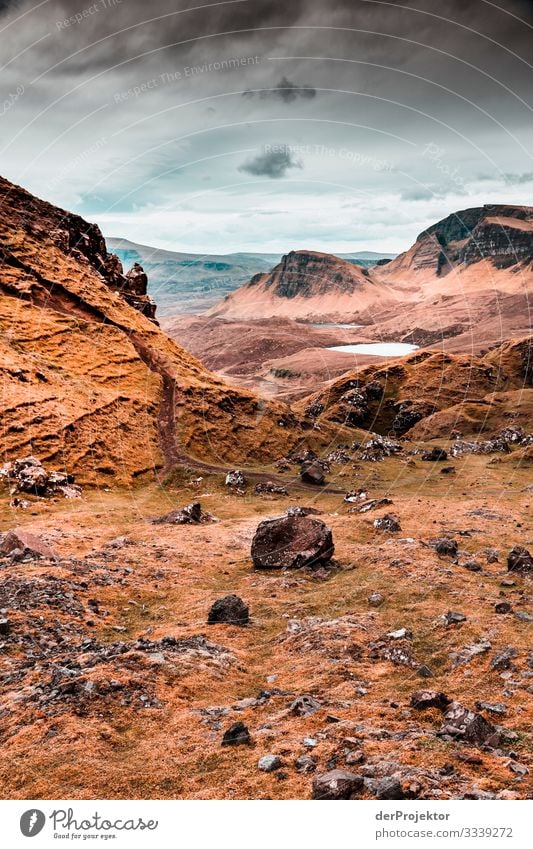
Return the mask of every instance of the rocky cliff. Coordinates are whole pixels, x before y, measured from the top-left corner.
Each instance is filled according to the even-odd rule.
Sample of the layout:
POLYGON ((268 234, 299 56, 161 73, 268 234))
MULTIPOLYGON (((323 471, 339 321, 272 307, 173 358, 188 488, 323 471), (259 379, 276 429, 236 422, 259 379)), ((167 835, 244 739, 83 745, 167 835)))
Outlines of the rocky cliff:
POLYGON ((0 451, 3 461, 32 453, 45 462, 68 469, 82 482, 128 482, 143 474, 192 460, 222 463, 277 456, 298 429, 293 416, 285 405, 264 403, 252 394, 226 386, 165 335, 152 320, 153 306, 146 295, 146 276, 139 265, 124 276, 120 261, 108 251, 98 227, 36 198, 5 180, 0 180, 0 378, 2 382, 0 451))
POLYGON ((461 269, 487 258, 497 270, 517 265, 517 270, 531 269, 533 261, 533 207, 502 205, 486 205, 456 212, 428 228, 419 235, 412 249, 388 265, 387 272, 394 272, 395 267, 401 267, 406 256, 410 259, 410 266, 413 271, 429 270, 440 277, 455 268, 461 269))

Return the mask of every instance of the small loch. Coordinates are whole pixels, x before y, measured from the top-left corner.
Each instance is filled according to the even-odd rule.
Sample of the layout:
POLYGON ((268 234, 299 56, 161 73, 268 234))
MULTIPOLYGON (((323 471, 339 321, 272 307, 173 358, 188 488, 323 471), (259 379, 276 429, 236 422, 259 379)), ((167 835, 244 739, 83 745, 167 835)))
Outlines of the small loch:
POLYGON ((350 354, 368 355, 377 356, 390 357, 405 356, 417 350, 419 346, 407 343, 393 342, 384 342, 382 343, 364 343, 343 345, 331 347, 327 349, 338 352, 350 354))

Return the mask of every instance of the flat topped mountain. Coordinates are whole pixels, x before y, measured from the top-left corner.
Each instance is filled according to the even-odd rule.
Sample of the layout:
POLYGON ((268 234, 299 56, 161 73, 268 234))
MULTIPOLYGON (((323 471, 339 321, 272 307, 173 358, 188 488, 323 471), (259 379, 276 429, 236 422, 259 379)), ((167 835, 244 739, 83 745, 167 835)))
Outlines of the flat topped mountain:
POLYGON ((364 310, 376 297, 384 295, 384 287, 373 279, 372 271, 333 255, 305 250, 289 252, 268 274, 257 274, 246 284, 228 296, 208 313, 212 316, 236 319, 268 318, 278 316, 320 321, 329 320, 345 320, 347 311, 352 315, 364 310))
POLYGON ((130 481, 143 473, 196 458, 224 463, 279 455, 296 429, 295 419, 285 405, 261 403, 255 395, 226 386, 172 340, 152 320, 154 306, 146 294, 147 276, 137 264, 125 276, 119 259, 108 252, 99 227, 41 200, 0 178, 0 379, 2 383, 0 452, 6 461, 33 454, 43 461, 63 466, 84 482, 130 481))
POLYGON ((501 205, 485 205, 456 212, 436 223, 421 233, 412 247, 383 268, 383 274, 391 284, 397 274, 405 271, 426 273, 432 276, 441 277, 456 269, 461 273, 485 259, 490 262, 492 272, 512 268, 516 271, 531 271, 533 262, 533 208, 525 206, 501 205))
POLYGON ((332 255, 308 251, 293 251, 283 257, 280 263, 268 274, 258 274, 250 281, 249 286, 262 285, 276 296, 293 299, 297 297, 310 298, 331 294, 334 290, 340 293, 351 293, 365 288, 370 274, 364 269, 332 255))

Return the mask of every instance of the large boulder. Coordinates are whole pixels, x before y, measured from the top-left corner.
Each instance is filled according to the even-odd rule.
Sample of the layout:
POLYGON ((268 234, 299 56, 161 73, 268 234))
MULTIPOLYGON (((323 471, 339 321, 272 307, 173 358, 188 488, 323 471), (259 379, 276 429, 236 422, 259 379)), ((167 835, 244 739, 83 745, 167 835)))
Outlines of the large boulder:
POLYGON ((307 516, 284 516, 280 518, 260 522, 252 542, 251 555, 256 569, 279 569, 300 568, 308 566, 318 567, 330 561, 334 553, 334 547, 331 529, 321 520, 307 516))
POLYGON ((22 528, 17 528, 9 531, 0 545, 0 556, 7 556, 17 553, 17 559, 30 559, 41 558, 54 560, 57 556, 51 547, 36 535, 29 532, 22 528))

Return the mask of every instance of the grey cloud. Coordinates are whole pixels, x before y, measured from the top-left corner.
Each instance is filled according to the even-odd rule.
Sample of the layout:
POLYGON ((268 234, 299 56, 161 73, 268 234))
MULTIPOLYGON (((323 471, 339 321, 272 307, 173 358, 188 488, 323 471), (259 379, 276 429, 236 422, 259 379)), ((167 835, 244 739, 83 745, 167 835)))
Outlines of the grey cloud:
POLYGON ((309 100, 315 98, 317 92, 313 87, 306 85, 300 86, 283 76, 276 86, 270 89, 265 89, 258 92, 248 90, 242 93, 244 97, 254 97, 258 95, 260 99, 278 99, 285 103, 290 103, 300 98, 309 100))
POLYGON ((503 175, 506 185, 520 185, 529 183, 533 182, 533 172, 525 172, 523 173, 507 173, 503 175))
POLYGON ((289 170, 297 168, 303 168, 301 162, 295 159, 289 148, 283 147, 278 150, 266 151, 257 155, 256 157, 244 163, 239 167, 239 171, 247 173, 256 176, 264 176, 274 179, 279 179, 284 176, 289 170))
POLYGON ((403 191, 400 196, 401 200, 410 201, 427 200, 431 200, 435 196, 433 192, 427 188, 421 187, 413 187, 415 188, 410 188, 403 191))

